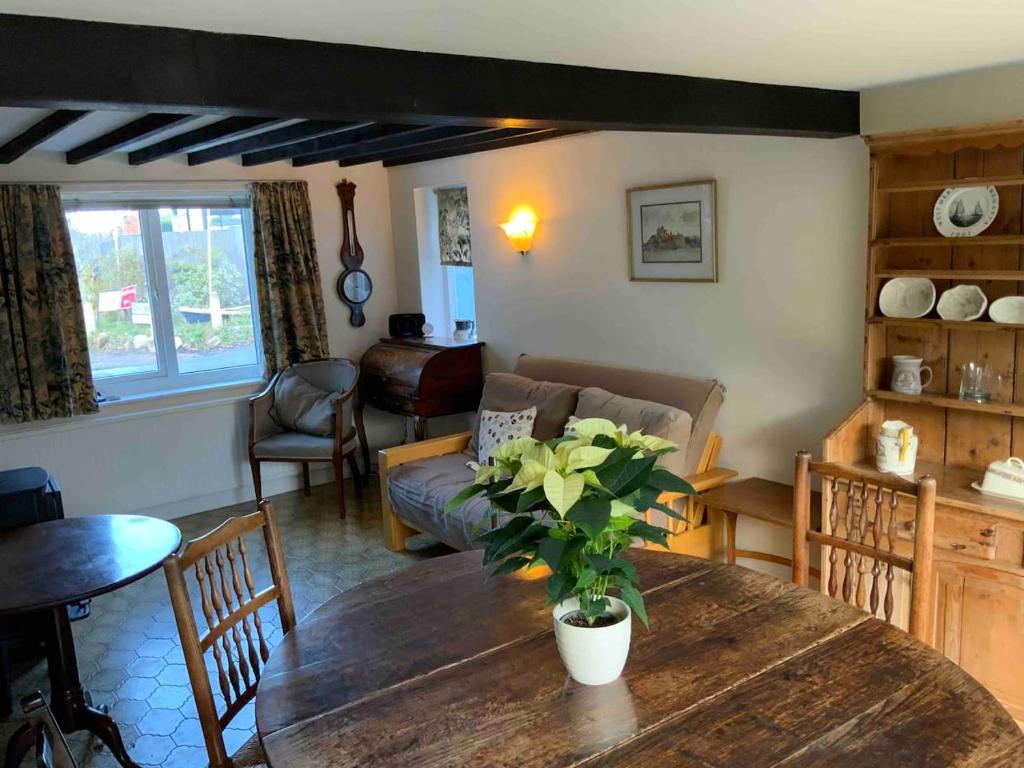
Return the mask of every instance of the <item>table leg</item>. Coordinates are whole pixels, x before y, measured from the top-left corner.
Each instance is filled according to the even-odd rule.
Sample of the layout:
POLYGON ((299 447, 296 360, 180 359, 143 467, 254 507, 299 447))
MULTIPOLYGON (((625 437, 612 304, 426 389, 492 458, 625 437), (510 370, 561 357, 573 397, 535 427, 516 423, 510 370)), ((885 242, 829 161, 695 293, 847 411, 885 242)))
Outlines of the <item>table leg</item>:
MULTIPOLYGON (((50 705, 59 726, 66 734, 84 729, 98 736, 124 768, 140 768, 129 756, 116 723, 102 708, 93 706, 91 697, 81 684, 74 642, 66 607, 61 606, 50 611, 51 625, 47 640, 47 650, 51 695, 50 705)), ((16 732, 7 746, 6 768, 14 768, 19 765, 24 756, 35 744, 35 731, 30 725, 16 732)))
POLYGON ((726 562, 734 565, 736 561, 736 539, 737 513, 734 512, 724 511, 726 520, 727 536, 726 562))

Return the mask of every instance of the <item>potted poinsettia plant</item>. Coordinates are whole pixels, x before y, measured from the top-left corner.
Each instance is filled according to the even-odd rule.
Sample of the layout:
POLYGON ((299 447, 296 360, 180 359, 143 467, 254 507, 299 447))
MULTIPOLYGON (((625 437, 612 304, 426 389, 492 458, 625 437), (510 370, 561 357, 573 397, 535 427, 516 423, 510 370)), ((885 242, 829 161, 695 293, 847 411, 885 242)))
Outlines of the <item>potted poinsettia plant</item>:
POLYGON ((481 466, 473 483, 450 500, 445 511, 449 512, 475 496, 483 495, 497 511, 510 515, 504 524, 483 534, 485 566, 493 566, 492 575, 547 566, 551 573, 547 581, 547 600, 553 607, 554 628, 559 651, 570 675, 580 683, 595 685, 611 682, 620 675, 628 654, 633 612, 647 627, 648 621, 636 569, 621 553, 638 539, 667 547, 668 530, 645 522, 647 510, 656 509, 676 519, 684 518, 661 499, 664 493, 696 494, 689 483, 656 464, 660 456, 678 448, 675 444, 658 437, 630 431, 606 419, 592 418, 574 422, 568 435, 542 442, 525 436, 502 444, 493 455, 491 465, 481 466))

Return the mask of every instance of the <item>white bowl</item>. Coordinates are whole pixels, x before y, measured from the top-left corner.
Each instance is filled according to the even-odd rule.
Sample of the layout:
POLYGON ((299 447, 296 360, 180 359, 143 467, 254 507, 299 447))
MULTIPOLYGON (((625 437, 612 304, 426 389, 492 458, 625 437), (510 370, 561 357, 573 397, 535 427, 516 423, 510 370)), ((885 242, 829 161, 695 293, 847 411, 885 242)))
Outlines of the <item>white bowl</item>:
POLYGON ((1024 325, 1024 296, 1007 296, 996 300, 989 306, 989 316, 994 322, 1010 324, 1019 324, 1024 325))
POLYGON ((988 305, 988 300, 984 293, 978 286, 961 284, 944 291, 938 301, 937 310, 940 317, 947 320, 964 321, 972 321, 982 317, 988 305))
POLYGON ((936 296, 936 290, 933 282, 926 278, 917 278, 902 277, 889 280, 882 288, 879 297, 879 308, 884 316, 898 318, 919 318, 927 315, 935 304, 936 296))

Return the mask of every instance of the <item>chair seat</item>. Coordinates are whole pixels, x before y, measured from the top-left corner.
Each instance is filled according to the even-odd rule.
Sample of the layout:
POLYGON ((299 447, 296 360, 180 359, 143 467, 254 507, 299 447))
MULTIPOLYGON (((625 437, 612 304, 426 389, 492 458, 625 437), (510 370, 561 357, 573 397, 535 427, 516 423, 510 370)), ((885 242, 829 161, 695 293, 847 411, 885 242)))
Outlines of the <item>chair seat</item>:
POLYGON ((235 768, 267 768, 266 761, 266 756, 258 737, 255 733, 252 737, 246 741, 232 757, 232 762, 235 768))
MULTIPOLYGON (((275 458, 317 460, 331 460, 334 452, 335 440, 331 437, 324 437, 297 432, 280 432, 253 444, 253 451, 256 458, 275 458)), ((355 449, 357 441, 354 435, 343 447, 342 453, 347 453, 355 449)))

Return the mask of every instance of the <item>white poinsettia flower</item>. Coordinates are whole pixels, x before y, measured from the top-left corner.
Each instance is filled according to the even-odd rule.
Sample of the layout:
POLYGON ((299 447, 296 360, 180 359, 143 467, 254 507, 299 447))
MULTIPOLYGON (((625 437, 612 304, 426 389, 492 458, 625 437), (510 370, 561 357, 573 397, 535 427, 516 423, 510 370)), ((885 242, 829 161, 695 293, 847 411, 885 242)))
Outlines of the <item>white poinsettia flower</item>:
POLYGON ((607 419, 601 418, 588 418, 579 420, 573 424, 573 430, 581 437, 592 439, 598 435, 602 435, 618 439, 617 437, 619 430, 613 422, 607 419))

